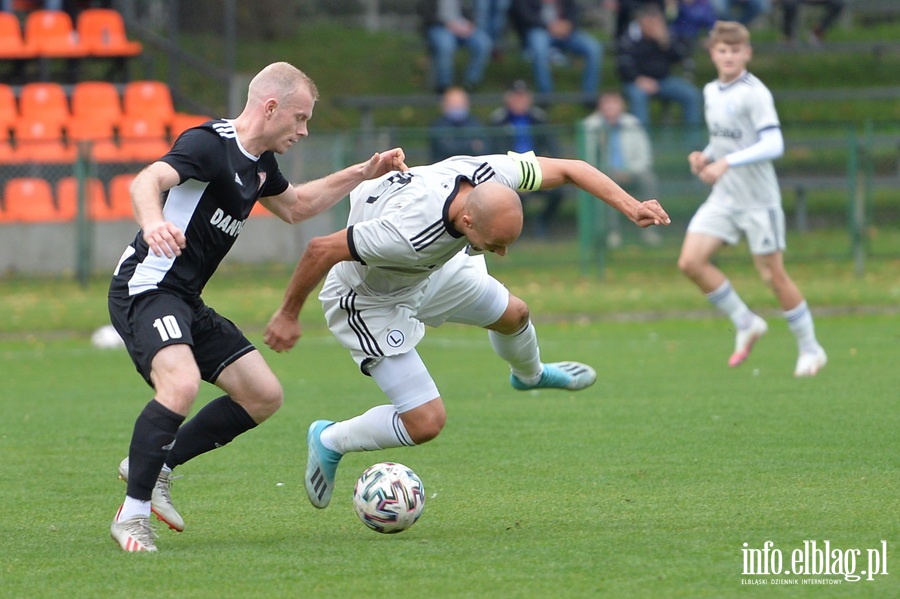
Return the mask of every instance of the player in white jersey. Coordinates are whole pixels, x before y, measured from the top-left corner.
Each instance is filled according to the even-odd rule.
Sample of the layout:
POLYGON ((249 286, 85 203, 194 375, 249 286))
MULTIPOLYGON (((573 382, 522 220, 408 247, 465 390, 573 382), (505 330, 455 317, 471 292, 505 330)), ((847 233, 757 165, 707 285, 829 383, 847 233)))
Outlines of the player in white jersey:
POLYGON ((330 502, 337 466, 344 453, 420 444, 435 438, 445 425, 446 413, 439 391, 416 350, 426 325, 435 327, 447 321, 486 327, 495 352, 511 366, 510 383, 517 389, 555 388, 580 390, 597 380, 593 368, 577 362, 543 363, 527 305, 487 273, 483 251, 503 256, 522 231, 522 206, 517 191, 535 191, 571 183, 616 208, 641 227, 669 224, 668 216, 656 200, 639 202, 597 169, 582 161, 512 153, 503 155, 453 157, 429 166, 416 167, 361 184, 350 194, 351 209, 346 230, 312 240, 300 260, 288 286, 283 303, 271 319, 263 340, 278 352, 292 348, 300 336, 299 313, 307 297, 328 273, 320 294, 329 328, 392 402, 340 423, 320 419, 310 425, 307 437, 309 451, 305 484, 311 504, 322 509, 330 502))
POLYGON ((797 340, 799 353, 794 376, 813 376, 827 363, 826 353, 817 340, 811 313, 803 295, 784 269, 785 221, 780 192, 772 160, 782 155, 784 146, 778 117, 771 93, 761 81, 745 69, 752 56, 749 31, 740 23, 719 21, 710 34, 709 49, 719 77, 704 87, 705 114, 711 141, 703 151, 689 154, 690 170, 713 188, 709 197, 699 208, 689 224, 679 260, 679 267, 706 295, 710 302, 731 319, 737 331, 735 349, 728 363, 734 368, 746 360, 754 343, 768 331, 766 322, 746 306, 723 273, 711 261, 724 243, 735 244, 745 235, 756 267, 763 281, 771 287, 797 340))

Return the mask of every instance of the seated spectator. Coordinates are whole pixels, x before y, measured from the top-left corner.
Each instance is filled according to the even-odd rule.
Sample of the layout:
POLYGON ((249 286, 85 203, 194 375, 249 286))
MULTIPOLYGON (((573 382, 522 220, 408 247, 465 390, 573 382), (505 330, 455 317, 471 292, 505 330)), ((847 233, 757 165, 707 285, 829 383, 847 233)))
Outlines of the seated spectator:
POLYGON ((673 73, 673 67, 681 62, 688 54, 686 43, 671 35, 663 15, 656 6, 643 7, 637 16, 636 25, 622 37, 618 45, 617 56, 618 70, 631 111, 645 127, 649 125, 649 102, 651 98, 673 101, 681 106, 683 122, 691 126, 699 125, 701 114, 701 93, 690 81, 673 73))
POLYGON ((697 39, 707 34, 712 28, 717 20, 717 16, 709 0, 678 0, 676 16, 671 23, 671 31, 678 38, 689 42, 691 49, 695 47, 697 39))
POLYGON ((809 37, 810 44, 819 45, 824 41, 825 32, 836 22, 843 10, 845 4, 844 0, 780 0, 783 12, 782 30, 785 40, 792 44, 795 40, 800 4, 819 6, 823 8, 824 12, 821 18, 811 31, 809 37))
POLYGON ((475 0, 475 25, 486 32, 492 41, 492 57, 499 60, 502 56, 502 47, 503 37, 506 31, 507 21, 511 0, 475 0))
POLYGON ((487 145, 484 138, 483 124, 476 118, 470 114, 470 101, 467 92, 460 87, 452 86, 444 92, 441 104, 442 115, 430 124, 429 131, 429 138, 431 150, 431 162, 437 162, 449 157, 459 155, 482 155, 487 153, 487 145))
MULTIPOLYGON (((619 92, 605 92, 599 98, 596 110, 584 120, 586 160, 601 170, 618 184, 643 200, 657 198, 657 179, 653 169, 653 158, 650 138, 638 118, 627 112, 624 98, 619 92)), ((607 245, 611 248, 619 247, 622 241, 619 212, 609 208, 607 222, 607 245)), ((659 234, 651 228, 641 229, 642 241, 652 245, 659 243, 659 234)))
POLYGON ((768 14, 771 9, 771 0, 712 0, 713 7, 719 20, 734 20, 746 26, 761 15, 768 14))
MULTIPOLYGON (((560 156, 555 137, 548 130, 548 118, 546 112, 534 104, 533 95, 525 81, 517 80, 512 83, 504 94, 504 106, 495 109, 490 115, 489 124, 497 130, 491 137, 492 152, 504 154, 509 151, 524 153, 531 151, 543 156, 554 157, 560 156)), ((546 199, 546 204, 537 221, 537 236, 548 237, 551 223, 563 199, 563 187, 559 187, 540 192, 546 199)), ((529 199, 537 194, 528 194, 529 199)))
POLYGON ((615 25, 614 39, 618 41, 627 31, 639 9, 646 4, 655 4, 661 11, 666 12, 666 6, 669 0, 604 0, 603 4, 605 9, 610 12, 615 14, 616 18, 615 25))
POLYGON ((469 9, 470 3, 465 0, 420 0, 418 5, 425 35, 433 61, 435 91, 442 94, 454 81, 454 60, 457 49, 463 45, 468 49, 469 59, 463 75, 463 87, 468 90, 472 90, 482 81, 487 64, 490 60, 492 45, 489 35, 483 30, 476 27, 469 9))
POLYGON ((510 13, 512 21, 533 63, 534 75, 537 91, 543 93, 552 92, 554 88, 551 71, 552 51, 575 54, 584 60, 581 90, 593 102, 597 95, 601 80, 603 45, 590 34, 580 29, 578 23, 578 8, 575 0, 513 0, 510 13))

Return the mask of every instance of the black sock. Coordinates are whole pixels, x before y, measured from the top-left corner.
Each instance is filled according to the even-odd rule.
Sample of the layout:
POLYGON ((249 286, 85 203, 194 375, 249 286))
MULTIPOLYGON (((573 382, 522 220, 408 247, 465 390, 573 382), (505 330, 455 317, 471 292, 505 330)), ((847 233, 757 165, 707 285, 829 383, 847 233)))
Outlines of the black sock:
POLYGON ((213 400, 204 407, 178 431, 177 441, 165 461, 168 466, 174 468, 197 456, 227 444, 239 435, 258 425, 242 406, 226 395, 213 400))
POLYGON ((127 494, 133 498, 146 501, 150 500, 156 481, 174 441, 179 428, 185 417, 173 412, 154 399, 147 404, 136 420, 130 446, 127 494))

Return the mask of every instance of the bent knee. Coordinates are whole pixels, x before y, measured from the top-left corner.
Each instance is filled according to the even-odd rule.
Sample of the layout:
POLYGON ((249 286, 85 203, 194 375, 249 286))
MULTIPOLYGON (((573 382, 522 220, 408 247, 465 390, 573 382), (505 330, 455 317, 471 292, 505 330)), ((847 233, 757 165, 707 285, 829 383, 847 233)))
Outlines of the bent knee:
POLYGON ((446 412, 442 407, 439 409, 431 409, 423 411, 414 410, 401 414, 401 419, 411 440, 416 444, 421 444, 429 441, 437 437, 443 429, 446 423, 446 412))
POLYGON ((499 321, 489 328, 499 333, 506 334, 513 334, 521 330, 529 321, 530 317, 530 313, 528 305, 522 300, 515 296, 509 295, 509 303, 506 310, 499 321))

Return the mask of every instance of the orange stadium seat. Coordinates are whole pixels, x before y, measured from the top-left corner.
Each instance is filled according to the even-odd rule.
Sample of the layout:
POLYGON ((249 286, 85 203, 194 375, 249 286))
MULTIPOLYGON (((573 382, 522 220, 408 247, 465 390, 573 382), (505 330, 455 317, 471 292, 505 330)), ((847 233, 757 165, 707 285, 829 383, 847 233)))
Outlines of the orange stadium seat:
POLYGON ((5 186, 3 196, 4 204, 5 220, 13 222, 50 222, 66 220, 57 208, 54 202, 51 185, 47 180, 40 178, 22 177, 10 179, 5 186))
POLYGON ((111 212, 114 218, 125 219, 133 219, 133 211, 130 192, 130 186, 136 175, 131 173, 117 175, 112 178, 109 183, 109 191, 108 196, 111 212))
POLYGON ((76 157, 76 150, 65 143, 61 125, 52 121, 47 121, 31 118, 21 118, 14 128, 16 145, 15 150, 15 160, 25 162, 73 162, 76 157))
POLYGON ((68 139, 77 149, 83 144, 89 144, 91 158, 97 162, 114 162, 126 160, 115 138, 115 133, 112 122, 102 121, 74 120, 68 125, 68 139))
POLYGON ((167 84, 159 81, 133 81, 126 84, 123 94, 123 111, 126 116, 139 116, 145 118, 159 120, 168 126, 175 113, 171 92, 167 84))
POLYGON ((169 123, 170 135, 173 140, 186 130, 192 127, 197 126, 212 119, 208 116, 186 113, 175 113, 169 123))
POLYGON ((10 129, 7 125, 0 127, 0 163, 8 163, 13 162, 16 160, 14 148, 11 144, 10 135, 10 129))
POLYGON ((24 39, 21 26, 18 18, 13 12, 0 12, 0 59, 6 60, 27 59, 34 58, 36 55, 36 49, 24 39))
MULTIPOLYGON (((90 178, 85 181, 85 190, 87 194, 87 205, 88 215, 91 220, 111 220, 119 217, 114 216, 106 198, 105 190, 102 181, 97 178, 90 178)), ((78 212, 78 204, 79 182, 77 178, 73 176, 61 178, 56 186, 57 208, 64 219, 74 219, 78 212)))
POLYGON ((5 84, 0 84, 0 128, 4 128, 8 130, 13 126, 19 115, 17 102, 13 88, 5 84))
POLYGON ((103 57, 136 56, 142 52, 143 48, 141 42, 127 40, 124 23, 121 13, 113 9, 89 8, 82 11, 77 18, 77 31, 89 55, 103 57))
POLYGON ((125 159, 140 162, 149 162, 154 161, 163 156, 170 148, 166 134, 166 127, 164 122, 155 119, 138 116, 125 115, 120 123, 119 128, 120 148, 125 159))
POLYGON ((77 83, 73 86, 71 98, 71 113, 73 121, 107 122, 114 125, 122 118, 122 109, 119 91, 113 83, 101 81, 86 81, 77 83))
POLYGON ((56 123, 64 127, 70 120, 71 114, 66 93, 61 84, 52 82, 32 82, 22 86, 19 98, 19 113, 23 119, 32 119, 56 123))
POLYGON ((87 55, 85 48, 80 41, 69 14, 61 10, 36 10, 27 14, 25 25, 25 42, 34 48, 37 56, 51 58, 80 58, 87 55))

